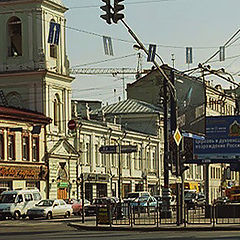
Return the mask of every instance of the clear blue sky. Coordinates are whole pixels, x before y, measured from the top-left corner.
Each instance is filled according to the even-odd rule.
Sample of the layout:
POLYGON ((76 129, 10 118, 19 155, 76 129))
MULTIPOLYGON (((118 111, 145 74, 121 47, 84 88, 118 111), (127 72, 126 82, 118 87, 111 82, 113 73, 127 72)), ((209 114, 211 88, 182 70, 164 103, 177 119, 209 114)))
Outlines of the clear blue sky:
MULTIPOLYGON (((126 0, 122 3, 125 5, 125 20, 145 44, 154 43, 163 46, 158 46, 157 53, 162 56, 165 63, 172 65, 171 54, 175 54, 175 67, 180 70, 185 70, 189 67, 185 63, 185 47, 193 47, 193 59, 194 63, 190 65, 190 68, 197 66, 199 62, 203 62, 209 57, 235 33, 239 28, 239 18, 240 0, 145 0, 126 0)), ((71 66, 89 64, 81 67, 85 68, 96 67, 101 68, 110 67, 127 67, 136 68, 137 62, 137 56, 133 56, 114 61, 110 61, 111 59, 138 53, 133 48, 134 41, 121 23, 108 25, 104 20, 100 18, 102 11, 99 7, 105 4, 100 0, 61 0, 69 9, 66 15, 68 26, 78 29, 80 31, 67 30, 67 48, 71 66), (102 39, 102 34, 113 38, 114 57, 104 55, 102 39), (110 60, 99 64, 89 65, 91 63, 105 60, 110 60), (114 40, 120 39, 125 41, 114 40)), ((73 98, 84 99, 99 100, 110 103, 114 102, 119 96, 122 98, 122 82, 119 77, 97 75, 97 76, 78 75, 73 85, 73 98), (114 99, 113 88, 117 91, 116 97, 114 99)), ((240 38, 240 34, 235 38, 236 42, 226 50, 226 56, 227 60, 223 62, 219 62, 219 55, 216 56, 211 63, 212 68, 220 68, 224 67, 228 72, 233 73, 240 71, 240 38), (231 58, 238 55, 239 57, 231 58)), ((124 82, 129 83, 134 81, 134 75, 127 75, 124 82)), ((146 63, 146 56, 144 56, 143 63, 143 69, 151 68, 152 64, 146 63)), ((238 82, 239 76, 235 74, 235 78, 238 82)))

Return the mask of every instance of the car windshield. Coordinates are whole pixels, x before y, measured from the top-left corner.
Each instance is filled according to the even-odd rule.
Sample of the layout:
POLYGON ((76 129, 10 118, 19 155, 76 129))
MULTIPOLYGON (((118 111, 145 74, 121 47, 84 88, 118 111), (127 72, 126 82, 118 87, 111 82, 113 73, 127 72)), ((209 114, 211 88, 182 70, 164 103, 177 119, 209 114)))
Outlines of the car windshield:
POLYGON ((135 198, 139 197, 139 193, 129 193, 128 195, 127 193, 127 198, 135 198))
POLYGON ((14 203, 16 198, 17 194, 4 194, 0 195, 0 203, 14 203))
POLYGON ((35 205, 38 206, 43 207, 48 206, 52 206, 54 201, 52 200, 42 200, 37 204, 35 205))
POLYGON ((196 193, 194 192, 187 192, 185 196, 185 198, 195 198, 196 197, 196 193))
POLYGON ((93 202, 93 204, 106 204, 111 203, 106 199, 95 199, 93 202))
POLYGON ((148 201, 148 197, 140 197, 136 200, 139 202, 147 202, 148 201))

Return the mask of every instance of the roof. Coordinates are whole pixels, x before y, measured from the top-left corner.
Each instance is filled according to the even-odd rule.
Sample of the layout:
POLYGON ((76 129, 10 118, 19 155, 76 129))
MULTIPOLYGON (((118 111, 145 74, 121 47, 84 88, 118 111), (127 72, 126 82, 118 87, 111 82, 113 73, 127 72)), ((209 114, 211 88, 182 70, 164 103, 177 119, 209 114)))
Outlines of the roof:
POLYGON ((96 115, 103 110, 104 114, 111 114, 115 115, 122 114, 138 114, 142 113, 147 114, 154 114, 162 112, 160 107, 155 106, 151 104, 139 100, 133 99, 128 99, 124 101, 122 101, 117 103, 102 107, 101 109, 93 110, 91 113, 91 115, 96 115))
POLYGON ((17 108, 0 106, 0 119, 16 120, 20 121, 37 123, 48 124, 51 122, 51 119, 45 116, 44 114, 33 111, 20 109, 17 108))

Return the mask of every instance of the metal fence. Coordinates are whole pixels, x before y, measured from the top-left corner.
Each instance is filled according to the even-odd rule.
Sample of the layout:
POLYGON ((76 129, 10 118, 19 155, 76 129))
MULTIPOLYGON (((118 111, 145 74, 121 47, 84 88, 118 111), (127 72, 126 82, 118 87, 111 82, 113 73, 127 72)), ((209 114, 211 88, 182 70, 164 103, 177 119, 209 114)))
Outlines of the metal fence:
MULTIPOLYGON (((129 203, 122 203, 115 207, 114 206, 114 212, 111 210, 110 218, 110 225, 125 225, 133 227, 139 225, 146 225, 158 227, 169 225, 179 225, 177 221, 177 207, 179 206, 173 205, 167 207, 162 205, 152 206, 146 206, 136 205, 134 206, 129 203)), ((218 224, 240 224, 240 204, 227 204, 223 205, 215 205, 189 206, 185 205, 181 212, 183 221, 180 224, 184 224, 184 226, 193 224, 202 225, 207 225, 214 226, 218 224)), ((108 209, 112 209, 112 207, 108 209)))

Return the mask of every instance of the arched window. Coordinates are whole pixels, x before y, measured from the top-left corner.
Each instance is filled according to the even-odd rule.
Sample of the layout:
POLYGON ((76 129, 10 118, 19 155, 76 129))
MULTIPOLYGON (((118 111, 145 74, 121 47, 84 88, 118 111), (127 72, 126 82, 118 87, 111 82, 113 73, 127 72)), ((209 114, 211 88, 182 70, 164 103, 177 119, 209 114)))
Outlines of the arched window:
MULTIPOLYGON (((58 51, 57 45, 53 44, 50 44, 50 57, 55 58, 57 58, 57 49, 58 51)), ((55 20, 53 18, 50 22, 50 25, 52 21, 53 22, 55 23, 55 20)))
POLYGON ((60 116, 61 112, 60 109, 61 107, 60 98, 58 94, 55 94, 54 105, 54 124, 55 126, 59 126, 60 128, 61 118, 61 114, 60 116))
POLYGON ((8 43, 9 41, 8 50, 8 56, 11 57, 16 56, 14 57, 21 56, 22 56, 22 27, 21 20, 17 17, 11 17, 8 21, 8 43))

